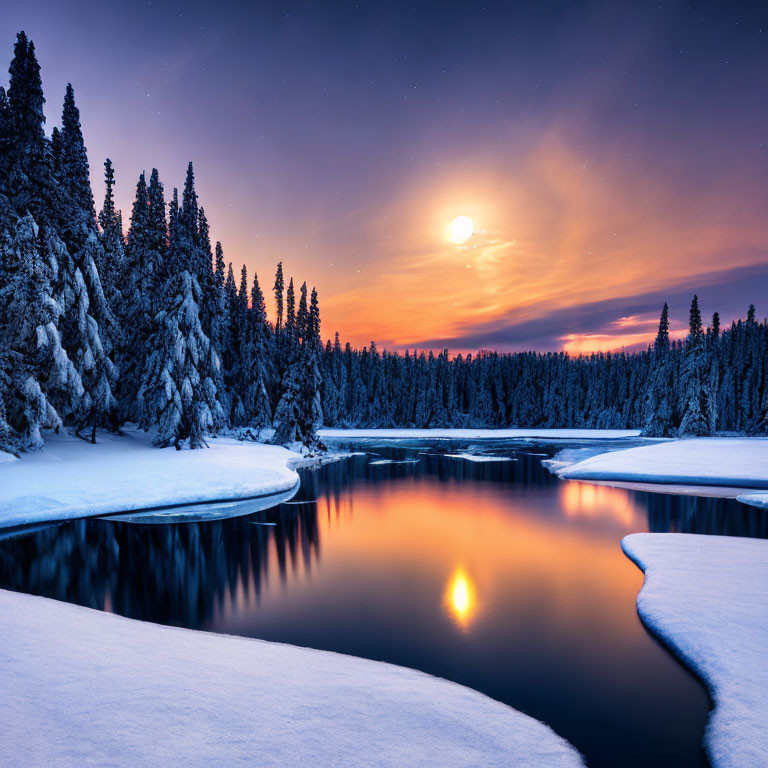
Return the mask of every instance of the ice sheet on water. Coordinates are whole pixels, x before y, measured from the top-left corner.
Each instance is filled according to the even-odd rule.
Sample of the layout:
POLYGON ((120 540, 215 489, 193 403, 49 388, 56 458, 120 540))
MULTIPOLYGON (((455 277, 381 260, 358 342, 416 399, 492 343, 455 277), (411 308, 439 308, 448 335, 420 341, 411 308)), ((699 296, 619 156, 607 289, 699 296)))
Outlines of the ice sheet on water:
POLYGON ((220 503, 208 503, 187 505, 158 510, 153 510, 123 514, 108 515, 98 518, 112 522, 121 522, 135 524, 164 524, 191 523, 218 520, 248 515, 274 507, 282 503, 286 503, 298 491, 297 487, 289 491, 253 499, 220 503))
POLYGON ((448 454, 442 454, 447 458, 452 458, 461 459, 473 462, 509 462, 517 460, 511 457, 477 454, 466 452, 460 452, 462 453, 448 454))

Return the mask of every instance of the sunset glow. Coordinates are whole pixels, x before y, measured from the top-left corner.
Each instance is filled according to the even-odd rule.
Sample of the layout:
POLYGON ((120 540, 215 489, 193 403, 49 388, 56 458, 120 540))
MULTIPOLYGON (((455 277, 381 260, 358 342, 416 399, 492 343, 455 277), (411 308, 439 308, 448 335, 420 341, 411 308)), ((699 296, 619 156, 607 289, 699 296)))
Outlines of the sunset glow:
MULTIPOLYGON (((115 164, 117 203, 128 223, 138 174, 157 165, 168 197, 194 158, 200 199, 227 260, 258 274, 273 319, 272 283, 277 262, 318 289, 323 315, 322 336, 393 349, 562 349, 576 353, 648 344, 662 304, 669 301, 673 330, 685 329, 691 295, 697 291, 706 318, 718 309, 725 324, 745 313, 747 298, 768 293, 768 221, 759 202, 768 198, 762 73, 768 66, 761 25, 746 12, 736 21, 726 5, 698 16, 686 6, 638 4, 628 15, 613 4, 588 4, 561 26, 535 5, 520 14, 513 3, 469 18, 458 7, 441 9, 438 34, 423 34, 436 23, 428 7, 380 6, 374 28, 368 15, 307 5, 286 14, 224 3, 216 14, 192 4, 181 16, 160 4, 142 5, 121 22, 120 41, 78 55, 82 39, 99 39, 95 14, 75 18, 63 4, 51 4, 32 29, 40 55, 50 126, 67 79, 76 84, 97 203, 103 194, 102 161, 109 155, 115 164), (147 41, 145 31, 172 28, 175 35, 147 41), (135 52, 148 46, 157 53, 137 61, 135 52)), ((4 18, 6 51, 29 15, 23 4, 10 4, 4 18)))

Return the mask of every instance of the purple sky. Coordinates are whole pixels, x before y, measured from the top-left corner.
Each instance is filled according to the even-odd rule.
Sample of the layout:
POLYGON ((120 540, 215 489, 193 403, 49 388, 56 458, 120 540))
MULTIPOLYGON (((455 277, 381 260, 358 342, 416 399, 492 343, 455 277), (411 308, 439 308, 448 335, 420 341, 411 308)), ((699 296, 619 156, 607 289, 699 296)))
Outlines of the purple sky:
POLYGON ((127 219, 138 172, 157 167, 168 191, 182 184, 187 161, 195 162, 200 198, 227 259, 257 270, 265 290, 271 287, 276 262, 319 289, 326 336, 336 330, 358 345, 373 339, 388 347, 591 349, 638 343, 651 336, 661 302, 670 301, 673 329, 683 329, 691 293, 699 291, 705 316, 717 309, 729 321, 754 301, 761 317, 768 309, 768 124, 768 6, 764 3, 402 3, 72 2, 32 0, 3 7, 2 42, 9 61, 15 33, 23 28, 36 44, 43 75, 49 129, 58 122, 66 82, 72 81, 81 113, 97 199, 102 197, 101 164, 108 155, 116 165, 118 201, 127 219), (471 216, 476 231, 465 244, 448 242, 444 228, 458 215, 471 216))

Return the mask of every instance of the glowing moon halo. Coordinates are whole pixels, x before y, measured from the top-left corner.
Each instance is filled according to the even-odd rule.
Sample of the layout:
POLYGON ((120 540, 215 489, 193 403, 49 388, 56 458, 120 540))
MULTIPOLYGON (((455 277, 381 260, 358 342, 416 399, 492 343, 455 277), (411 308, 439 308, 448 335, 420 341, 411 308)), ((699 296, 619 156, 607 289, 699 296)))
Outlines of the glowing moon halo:
POLYGON ((474 229, 473 221, 468 217, 463 215, 455 218, 448 226, 448 239, 456 244, 460 244, 465 242, 472 236, 474 229))

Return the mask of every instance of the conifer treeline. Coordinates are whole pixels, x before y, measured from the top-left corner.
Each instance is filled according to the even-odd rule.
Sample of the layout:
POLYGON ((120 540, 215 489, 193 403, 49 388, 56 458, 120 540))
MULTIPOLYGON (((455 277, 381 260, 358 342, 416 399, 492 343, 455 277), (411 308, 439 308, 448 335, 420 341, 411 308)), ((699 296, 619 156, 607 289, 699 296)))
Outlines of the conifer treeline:
POLYGON ((238 281, 218 242, 212 250, 207 219, 196 195, 193 166, 189 165, 180 201, 175 188, 168 205, 157 171, 140 175, 127 232, 114 202, 115 168, 105 162, 106 195, 97 217, 79 115, 71 85, 66 88, 61 126, 45 137, 44 96, 33 44, 20 32, 15 46, 8 91, 0 87, 0 449, 16 452, 42 445, 42 430, 71 425, 79 436, 93 440, 97 426, 116 430, 128 420, 154 431, 158 445, 205 445, 205 436, 229 428, 275 428, 274 442, 317 445, 317 426, 376 427, 479 427, 642 428, 651 436, 706 435, 717 430, 755 434, 768 432, 768 325, 755 319, 755 309, 722 333, 717 312, 706 331, 694 296, 687 341, 671 343, 666 304, 655 343, 647 351, 571 357, 563 353, 484 353, 474 356, 379 353, 374 344, 358 351, 336 339, 322 347, 317 292, 285 280, 280 263, 274 281, 275 323, 268 321, 261 285, 242 268, 238 281))
POLYGON ((322 360, 324 424, 339 427, 527 427, 621 429, 642 428, 648 436, 704 436, 716 431, 755 434, 768 433, 768 324, 756 320, 754 306, 750 306, 746 321, 740 320, 721 333, 719 315, 715 312, 711 326, 704 330, 696 296, 690 309, 690 328, 686 341, 670 342, 667 305, 662 310, 658 335, 650 349, 635 353, 597 353, 573 358, 565 353, 485 353, 449 358, 447 351, 437 355, 379 353, 375 344, 361 350, 342 348, 337 334, 334 344, 327 342, 322 360))
MULTIPOLYGON (((301 285, 297 304, 292 278, 286 292, 287 311, 274 327, 267 321, 263 293, 255 274, 251 284, 244 266, 237 287, 231 263, 226 269, 221 244, 216 243, 215 270, 207 219, 198 203, 193 168, 190 162, 181 200, 175 188, 168 208, 157 171, 139 177, 127 237, 114 202, 115 172, 109 159, 105 164, 106 193, 102 209, 96 217, 87 156, 72 86, 66 88, 61 127, 54 127, 50 139, 44 134, 44 95, 33 43, 21 32, 15 44, 8 91, 0 87, 0 449, 16 452, 42 445, 42 430, 72 425, 79 436, 94 441, 97 426, 116 430, 128 420, 155 431, 157 445, 202 446, 207 435, 229 427, 261 428, 274 425, 276 441, 315 444, 321 418, 319 387, 320 331, 317 292, 301 285)), ((281 265, 274 290, 282 308, 284 285, 281 265)))

